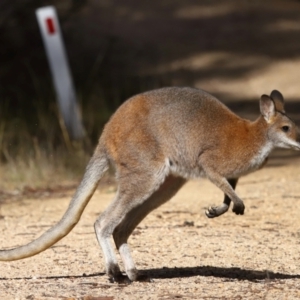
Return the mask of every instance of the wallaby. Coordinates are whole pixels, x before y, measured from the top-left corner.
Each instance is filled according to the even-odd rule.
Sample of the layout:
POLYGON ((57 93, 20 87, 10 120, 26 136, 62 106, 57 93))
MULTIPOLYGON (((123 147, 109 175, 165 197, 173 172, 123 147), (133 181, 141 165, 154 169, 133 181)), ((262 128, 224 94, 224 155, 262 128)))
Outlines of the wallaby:
POLYGON ((206 212, 207 217, 211 218, 220 216, 228 210, 231 200, 233 204, 233 212, 239 215, 244 214, 245 206, 234 190, 239 177, 258 169, 264 164, 272 149, 279 147, 300 150, 300 144, 297 140, 297 128, 293 121, 285 114, 283 97, 280 92, 273 90, 270 96, 262 95, 260 102, 261 115, 254 123, 238 117, 213 96, 199 89, 171 87, 143 93, 133 97, 122 104, 106 125, 93 155, 87 166, 84 176, 65 214, 57 224, 31 243, 14 249, 0 251, 0 261, 10 261, 25 258, 45 250, 67 235, 78 222, 85 207, 93 194, 102 175, 111 165, 115 168, 118 187, 114 200, 97 220, 94 225, 97 238, 103 251, 107 273, 111 279, 117 281, 125 280, 132 281, 141 279, 133 261, 127 241, 134 229, 150 212, 170 199, 183 186, 187 179, 205 176, 225 193, 224 202, 219 206, 209 208, 206 212), (127 277, 121 273, 113 247, 110 240, 112 236, 123 261, 127 277))

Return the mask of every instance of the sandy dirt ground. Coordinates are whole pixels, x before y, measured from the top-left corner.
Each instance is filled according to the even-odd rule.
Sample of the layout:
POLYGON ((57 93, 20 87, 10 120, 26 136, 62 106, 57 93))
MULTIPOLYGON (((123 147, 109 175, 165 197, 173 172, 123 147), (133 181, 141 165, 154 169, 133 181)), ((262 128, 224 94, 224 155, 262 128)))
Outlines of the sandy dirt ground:
MULTIPOLYGON (((246 204, 245 216, 236 216, 231 211, 217 219, 207 219, 204 213, 206 206, 220 203, 223 199, 222 193, 206 179, 194 180, 187 183, 172 200, 149 215, 136 229, 130 239, 133 255, 139 269, 154 280, 149 283, 135 282, 129 285, 110 283, 104 272, 102 254, 94 235, 93 224, 96 218, 107 206, 114 194, 116 187, 110 186, 97 190, 78 224, 70 234, 50 249, 34 257, 14 262, 1 262, 0 275, 0 299, 133 299, 300 299, 300 214, 299 210, 300 192, 300 157, 286 152, 279 152, 274 154, 265 168, 240 180, 237 191, 246 204)), ((70 191, 61 196, 49 195, 41 201, 24 197, 1 204, 0 235, 0 248, 8 248, 24 244, 32 240, 58 221, 66 209, 73 191, 70 191)))

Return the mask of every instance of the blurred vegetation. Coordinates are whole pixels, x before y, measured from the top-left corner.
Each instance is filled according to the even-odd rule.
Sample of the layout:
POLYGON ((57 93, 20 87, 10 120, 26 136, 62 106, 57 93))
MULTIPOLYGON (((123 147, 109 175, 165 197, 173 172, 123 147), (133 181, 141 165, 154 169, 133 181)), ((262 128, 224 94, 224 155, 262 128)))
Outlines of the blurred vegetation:
POLYGON ((141 82, 137 76, 124 71, 135 57, 128 46, 119 38, 114 37, 112 32, 100 32, 98 41, 92 40, 98 36, 86 36, 85 25, 80 26, 75 24, 84 18, 85 8, 90 4, 84 0, 62 1, 50 1, 57 8, 72 71, 73 71, 79 104, 82 110, 83 120, 87 133, 87 141, 79 142, 70 142, 65 134, 65 129, 61 121, 56 101, 44 48, 35 16, 35 9, 49 4, 49 1, 23 0, 12 1, 4 0, 0 2, 0 38, 1 42, 0 55, 1 66, 0 75, 0 169, 2 186, 6 186, 5 182, 15 182, 22 185, 30 184, 34 186, 46 181, 50 184, 60 182, 61 178, 73 178, 81 174, 104 125, 115 110, 125 99, 138 92, 167 84, 150 78, 144 78, 141 82), (88 43, 82 46, 83 41, 88 43))
POLYGON ((167 85, 183 85, 198 86, 201 80, 212 81, 216 78, 227 79, 238 79, 279 59, 291 59, 299 57, 300 49, 299 28, 300 2, 295 0, 281 1, 248 1, 186 0, 137 1, 131 0, 70 0, 66 1, 48 0, 0 0, 0 64, 0 173, 5 174, 0 178, 12 178, 19 174, 19 181, 32 182, 41 178, 57 177, 59 172, 67 172, 69 177, 76 176, 76 170, 82 170, 108 118, 125 99, 139 92, 167 85), (87 131, 88 143, 80 144, 76 143, 70 144, 66 138, 57 107, 48 65, 35 15, 35 9, 47 5, 54 5, 57 9, 82 113, 84 125, 87 131), (226 52, 231 56, 212 59, 207 55, 226 52), (31 169, 38 175, 25 180, 26 175, 31 169), (248 60, 243 59, 252 55, 260 59, 248 60))

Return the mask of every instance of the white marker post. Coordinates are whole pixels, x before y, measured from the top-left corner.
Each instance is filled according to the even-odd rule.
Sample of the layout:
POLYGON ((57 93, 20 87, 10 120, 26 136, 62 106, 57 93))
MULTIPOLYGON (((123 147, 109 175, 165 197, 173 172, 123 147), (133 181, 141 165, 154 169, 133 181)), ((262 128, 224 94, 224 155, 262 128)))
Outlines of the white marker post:
POLYGON ((77 105, 76 96, 70 71, 65 51, 58 19, 55 8, 51 6, 36 9, 36 14, 46 51, 51 71, 60 111, 71 139, 80 139, 84 137, 85 133, 81 120, 80 114, 77 105))

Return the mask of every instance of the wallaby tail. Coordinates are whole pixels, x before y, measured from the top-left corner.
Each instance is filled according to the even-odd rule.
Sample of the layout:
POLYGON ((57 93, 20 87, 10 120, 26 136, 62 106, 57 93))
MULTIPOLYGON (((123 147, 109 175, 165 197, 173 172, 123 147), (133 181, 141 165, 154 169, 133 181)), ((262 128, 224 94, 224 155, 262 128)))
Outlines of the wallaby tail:
POLYGON ((84 176, 76 192, 71 201, 67 210, 59 222, 35 240, 23 246, 12 249, 0 251, 0 261, 9 261, 21 259, 35 255, 45 250, 53 245, 69 233, 79 221, 84 210, 95 190, 99 181, 109 166, 107 158, 104 151, 100 151, 99 147, 87 166, 84 176))

